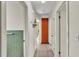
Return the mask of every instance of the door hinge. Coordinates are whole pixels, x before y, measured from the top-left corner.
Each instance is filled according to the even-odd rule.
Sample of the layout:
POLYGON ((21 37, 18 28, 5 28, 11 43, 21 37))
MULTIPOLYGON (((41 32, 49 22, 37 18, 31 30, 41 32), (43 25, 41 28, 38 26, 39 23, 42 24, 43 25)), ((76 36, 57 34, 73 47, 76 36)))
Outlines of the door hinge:
POLYGON ((61 17, 62 16, 59 16, 59 20, 61 17))
POLYGON ((61 54, 60 50, 59 52, 59 56, 61 54))

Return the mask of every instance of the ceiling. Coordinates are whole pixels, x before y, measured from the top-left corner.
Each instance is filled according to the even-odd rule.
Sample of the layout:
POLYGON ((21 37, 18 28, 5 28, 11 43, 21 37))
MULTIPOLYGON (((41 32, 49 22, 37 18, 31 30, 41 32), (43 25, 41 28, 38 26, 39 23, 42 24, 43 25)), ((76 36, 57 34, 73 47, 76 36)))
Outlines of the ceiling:
POLYGON ((36 14, 41 17, 43 16, 47 16, 48 17, 51 13, 52 12, 53 12, 57 4, 57 1, 47 1, 44 3, 43 3, 40 1, 31 1, 33 8, 36 14))

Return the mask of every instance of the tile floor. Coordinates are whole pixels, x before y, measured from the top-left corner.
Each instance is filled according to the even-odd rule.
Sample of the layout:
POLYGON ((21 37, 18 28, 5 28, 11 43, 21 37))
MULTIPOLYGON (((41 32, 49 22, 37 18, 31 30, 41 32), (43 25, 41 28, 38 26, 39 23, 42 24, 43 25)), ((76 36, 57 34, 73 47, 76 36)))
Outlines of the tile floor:
POLYGON ((50 45, 48 44, 43 44, 41 45, 36 49, 34 57, 54 57, 54 54, 50 45))

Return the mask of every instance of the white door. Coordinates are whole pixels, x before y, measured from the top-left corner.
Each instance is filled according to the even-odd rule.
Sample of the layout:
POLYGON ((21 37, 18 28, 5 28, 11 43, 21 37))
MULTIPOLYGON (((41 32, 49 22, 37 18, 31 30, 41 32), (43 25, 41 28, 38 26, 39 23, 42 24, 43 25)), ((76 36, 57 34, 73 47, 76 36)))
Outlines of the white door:
POLYGON ((67 56, 66 55, 66 4, 64 3, 61 7, 59 13, 60 18, 59 16, 60 20, 59 18, 59 34, 60 32, 59 37, 59 43, 60 47, 59 45, 60 52, 60 56, 63 57, 67 56))

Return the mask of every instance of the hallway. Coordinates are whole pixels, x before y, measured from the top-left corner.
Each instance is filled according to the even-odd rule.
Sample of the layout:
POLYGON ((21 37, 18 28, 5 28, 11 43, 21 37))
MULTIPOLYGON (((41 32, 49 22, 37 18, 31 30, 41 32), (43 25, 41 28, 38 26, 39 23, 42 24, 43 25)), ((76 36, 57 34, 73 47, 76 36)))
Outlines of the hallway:
POLYGON ((0 13, 1 17, 0 22, 0 56, 3 57, 61 57, 79 57, 79 26, 79 2, 67 1, 44 1, 46 2, 40 1, 4 1, 0 1, 0 13))
POLYGON ((47 44, 43 44, 41 45, 36 49, 34 57, 54 57, 54 54, 52 50, 51 45, 47 44))

